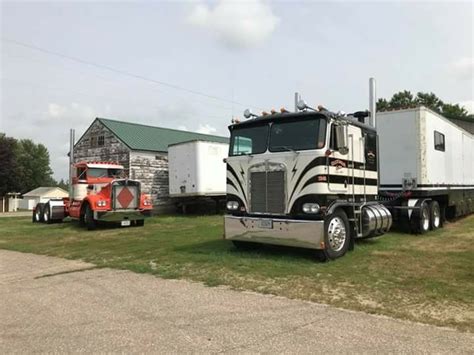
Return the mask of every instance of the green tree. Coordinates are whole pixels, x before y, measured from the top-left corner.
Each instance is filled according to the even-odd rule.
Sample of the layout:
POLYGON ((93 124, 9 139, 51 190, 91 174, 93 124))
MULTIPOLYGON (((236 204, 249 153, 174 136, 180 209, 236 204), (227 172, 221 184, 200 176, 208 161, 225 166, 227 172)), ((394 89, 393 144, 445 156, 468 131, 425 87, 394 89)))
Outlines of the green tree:
POLYGON ((417 103, 414 99, 413 94, 409 91, 405 90, 405 91, 394 94, 391 99, 389 104, 391 109, 404 109, 408 108, 415 107, 417 103))
POLYGON ((444 117, 452 119, 465 119, 469 118, 469 115, 466 109, 457 104, 443 104, 441 111, 441 113, 444 117))
POLYGON ((376 104, 376 107, 377 111, 387 111, 391 109, 390 104, 387 100, 383 98, 379 98, 376 104))
POLYGON ((433 93, 428 93, 418 92, 415 100, 418 105, 422 105, 429 108, 434 111, 440 113, 441 113, 444 103, 433 93))
POLYGON ((0 197, 4 195, 9 192, 19 192, 18 175, 18 168, 17 163, 15 157, 15 153, 17 146, 17 142, 14 138, 8 137, 3 133, 0 133, 0 197))
POLYGON ((380 111, 395 110, 412 108, 418 106, 424 106, 450 119, 461 119, 474 120, 474 116, 468 114, 468 111, 464 108, 457 104, 453 104, 445 103, 432 92, 428 93, 418 92, 415 98, 410 91, 405 90, 394 94, 389 102, 383 98, 379 98, 377 102, 377 110, 380 111))
POLYGON ((54 186, 57 184, 52 177, 52 170, 50 167, 50 162, 49 153, 46 147, 41 144, 35 144, 31 139, 24 139, 17 142, 16 159, 18 167, 18 180, 21 184, 19 191, 24 193, 40 186, 54 186))

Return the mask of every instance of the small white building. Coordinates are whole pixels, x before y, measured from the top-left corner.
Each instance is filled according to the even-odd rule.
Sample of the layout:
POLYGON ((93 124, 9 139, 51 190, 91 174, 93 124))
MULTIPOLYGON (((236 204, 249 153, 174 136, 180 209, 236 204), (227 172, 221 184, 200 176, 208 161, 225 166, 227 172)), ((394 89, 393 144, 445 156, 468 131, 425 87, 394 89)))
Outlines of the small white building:
POLYGON ((20 202, 20 209, 24 209, 31 210, 35 207, 37 203, 46 202, 50 199, 57 198, 64 198, 69 196, 68 192, 58 187, 39 187, 24 194, 23 193, 23 198, 20 202))

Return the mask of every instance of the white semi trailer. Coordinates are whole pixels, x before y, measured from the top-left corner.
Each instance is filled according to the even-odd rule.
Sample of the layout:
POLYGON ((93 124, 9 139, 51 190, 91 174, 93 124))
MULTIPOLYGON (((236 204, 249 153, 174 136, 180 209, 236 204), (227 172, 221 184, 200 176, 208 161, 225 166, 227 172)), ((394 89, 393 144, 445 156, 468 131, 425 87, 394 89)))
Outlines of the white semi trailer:
POLYGON ((340 257, 353 248, 355 239, 379 236, 390 230, 393 220, 409 227, 412 232, 421 233, 441 227, 445 210, 451 216, 457 216, 474 211, 474 176, 472 168, 473 136, 424 108, 403 112, 385 113, 376 118, 375 80, 370 80, 370 112, 360 111, 348 115, 330 112, 322 107, 314 110, 302 100, 297 101, 297 110, 293 114, 284 109, 279 113, 253 115, 248 109, 245 114, 248 119, 229 126, 231 137, 229 155, 227 162, 227 213, 225 217, 225 239, 230 240, 238 247, 251 247, 261 243, 301 247, 317 250, 317 255, 326 260, 340 257), (446 154, 440 157, 441 146, 446 154), (455 159, 465 160, 454 164, 455 159))
POLYGON ((194 140, 185 142, 169 145, 168 150, 169 176, 169 195, 178 207, 181 207, 186 213, 186 206, 192 204, 203 202, 204 199, 210 199, 215 201, 217 208, 220 201, 225 200, 226 192, 226 168, 222 161, 228 156, 229 144, 199 140, 194 140))

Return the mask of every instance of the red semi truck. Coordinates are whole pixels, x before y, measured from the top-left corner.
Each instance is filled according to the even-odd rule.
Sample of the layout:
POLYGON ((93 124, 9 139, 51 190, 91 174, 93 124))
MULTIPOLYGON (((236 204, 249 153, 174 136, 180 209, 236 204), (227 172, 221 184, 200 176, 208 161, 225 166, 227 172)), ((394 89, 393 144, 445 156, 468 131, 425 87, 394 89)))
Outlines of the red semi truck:
POLYGON ((141 185, 139 181, 124 178, 124 166, 115 163, 105 162, 80 162, 72 165, 70 197, 62 199, 52 199, 44 203, 38 203, 33 210, 33 222, 41 222, 46 223, 59 222, 68 216, 76 220, 90 230, 95 229, 99 221, 119 223, 123 226, 143 226, 145 218, 151 214, 152 202, 149 197, 141 192, 141 185))

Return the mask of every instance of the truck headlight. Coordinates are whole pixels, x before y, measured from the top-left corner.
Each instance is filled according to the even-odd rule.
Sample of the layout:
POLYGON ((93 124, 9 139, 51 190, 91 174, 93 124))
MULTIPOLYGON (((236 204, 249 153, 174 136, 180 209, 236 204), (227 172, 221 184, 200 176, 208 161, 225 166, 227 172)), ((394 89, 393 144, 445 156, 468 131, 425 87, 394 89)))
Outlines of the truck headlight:
POLYGON ((239 206, 239 203, 236 201, 228 201, 226 205, 227 209, 230 210, 237 210, 239 206))
POLYGON ((145 199, 143 203, 145 206, 151 206, 152 205, 152 201, 147 199, 145 199))
POLYGON ((320 206, 316 203, 304 203, 302 207, 303 212, 309 214, 315 214, 319 212, 320 208, 320 206))
POLYGON ((107 203, 108 202, 104 200, 100 200, 96 202, 96 205, 99 207, 105 207, 107 203))

